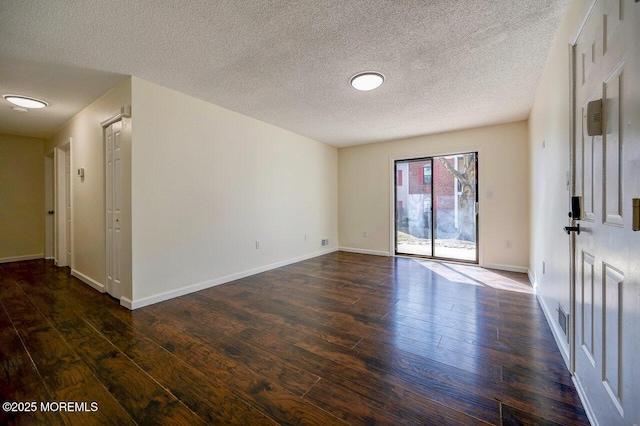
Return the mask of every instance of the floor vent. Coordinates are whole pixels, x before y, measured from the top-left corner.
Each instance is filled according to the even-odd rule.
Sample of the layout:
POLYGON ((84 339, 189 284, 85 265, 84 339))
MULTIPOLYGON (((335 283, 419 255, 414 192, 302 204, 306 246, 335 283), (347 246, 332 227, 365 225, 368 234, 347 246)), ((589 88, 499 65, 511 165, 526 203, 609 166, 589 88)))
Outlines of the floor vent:
POLYGON ((568 321, 568 315, 565 311, 561 304, 559 302, 557 310, 558 314, 558 322, 568 341, 567 329, 568 321))

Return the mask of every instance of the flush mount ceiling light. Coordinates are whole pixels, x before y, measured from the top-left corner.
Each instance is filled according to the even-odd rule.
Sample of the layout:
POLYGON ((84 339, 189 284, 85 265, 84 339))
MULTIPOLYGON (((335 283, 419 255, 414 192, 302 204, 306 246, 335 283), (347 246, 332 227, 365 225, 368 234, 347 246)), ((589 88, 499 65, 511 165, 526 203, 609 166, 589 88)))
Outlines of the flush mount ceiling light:
POLYGON ((47 107, 48 103, 44 101, 29 97, 20 95, 7 94, 2 96, 9 102, 20 107, 27 108, 37 109, 47 107))
POLYGON ((369 91, 377 88, 383 83, 385 78, 381 73, 375 72, 363 72, 357 74, 351 78, 351 85, 356 89, 362 91, 369 91))

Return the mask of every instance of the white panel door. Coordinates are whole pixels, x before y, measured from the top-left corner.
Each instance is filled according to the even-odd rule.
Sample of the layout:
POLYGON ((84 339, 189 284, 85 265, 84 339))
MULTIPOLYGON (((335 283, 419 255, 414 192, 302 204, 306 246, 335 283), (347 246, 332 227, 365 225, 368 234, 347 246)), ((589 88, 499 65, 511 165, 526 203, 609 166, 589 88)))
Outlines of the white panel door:
POLYGON ((575 164, 575 195, 583 196, 583 211, 580 234, 575 236, 575 333, 573 337, 575 361, 575 376, 586 397, 585 405, 599 425, 640 425, 640 380, 638 366, 640 362, 640 274, 637 264, 640 259, 639 235, 632 230, 632 198, 640 197, 638 182, 640 159, 640 141, 638 137, 638 90, 640 75, 638 63, 637 26, 640 5, 631 0, 601 0, 596 3, 574 47, 575 73, 575 133, 576 137, 575 164), (587 132, 587 103, 601 99, 603 104, 603 135, 590 137, 587 132))
POLYGON ((71 238, 71 215, 70 168, 70 143, 67 144, 61 148, 57 148, 54 152, 55 174, 54 172, 55 188, 55 211, 57 212, 55 220, 55 262, 58 267, 70 266, 71 238))
POLYGON ((117 298, 121 298, 121 239, 122 199, 121 188, 122 150, 121 143, 122 123, 118 121, 105 129, 105 169, 106 193, 106 292, 117 298))
POLYGON ((66 251, 65 255, 66 259, 66 265, 71 266, 71 228, 71 179, 71 159, 70 146, 65 153, 65 186, 66 196, 65 203, 66 233, 65 237, 66 241, 66 251))
POLYGON ((45 156, 45 207, 46 211, 45 224, 45 259, 50 259, 55 258, 55 242, 54 244, 55 233, 54 229, 55 225, 54 216, 56 207, 54 203, 55 195, 54 166, 53 154, 45 156))

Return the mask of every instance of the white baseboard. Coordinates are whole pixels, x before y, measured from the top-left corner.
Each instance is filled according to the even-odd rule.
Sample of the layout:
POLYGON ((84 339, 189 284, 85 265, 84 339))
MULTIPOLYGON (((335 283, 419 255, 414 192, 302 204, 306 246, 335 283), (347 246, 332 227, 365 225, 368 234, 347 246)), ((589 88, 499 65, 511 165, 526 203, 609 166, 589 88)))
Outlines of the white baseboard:
POLYGON ((493 269, 512 272, 523 273, 528 273, 528 268, 517 266, 506 265, 498 264, 483 264, 482 266, 485 268, 489 269, 493 269))
POLYGON ((592 407, 587 397, 586 392, 579 379, 577 375, 572 375, 572 380, 574 384, 579 397, 587 416, 589 421, 592 426, 599 426, 599 422, 598 422, 592 407))
POLYGON ((542 309, 557 346, 558 347, 567 368, 570 372, 570 360, 568 344, 565 336, 558 323, 554 319, 553 311, 547 306, 540 294, 536 291, 536 295, 538 302, 542 309))
POLYGON ((105 291, 105 287, 104 284, 102 284, 83 274, 76 270, 72 269, 71 271, 71 275, 77 278, 83 282, 87 284, 96 290, 102 293, 106 292, 105 291))
POLYGON ((339 247, 339 251, 349 252, 353 253, 364 254, 381 256, 385 256, 387 257, 392 256, 390 252, 372 250, 355 248, 345 247, 339 247))
POLYGON ((566 342, 564 334, 555 320, 551 310, 548 307, 541 296, 537 291, 537 283, 532 272, 529 270, 529 278, 534 288, 536 296, 545 316, 546 320, 549 325, 556 344, 562 356, 566 366, 570 373, 580 400, 582 403, 588 418, 591 425, 598 426, 599 424, 587 397, 586 393, 577 375, 572 373, 570 366, 569 344, 566 342))
POLYGON ((537 285, 535 277, 533 273, 529 268, 527 271, 528 278, 534 289, 535 292, 537 288, 537 285))
POLYGON ((257 274, 288 265, 338 251, 338 248, 332 248, 317 252, 263 266, 249 270, 206 281, 177 289, 138 299, 121 298, 121 305, 129 309, 133 310, 150 305, 188 294, 253 275, 257 274))
POLYGON ((44 257, 44 253, 40 253, 38 254, 26 255, 0 258, 0 263, 6 263, 22 261, 39 259, 43 259, 44 257))
POLYGON ((120 305, 130 310, 133 310, 133 303, 131 299, 125 297, 121 297, 120 300, 120 305))

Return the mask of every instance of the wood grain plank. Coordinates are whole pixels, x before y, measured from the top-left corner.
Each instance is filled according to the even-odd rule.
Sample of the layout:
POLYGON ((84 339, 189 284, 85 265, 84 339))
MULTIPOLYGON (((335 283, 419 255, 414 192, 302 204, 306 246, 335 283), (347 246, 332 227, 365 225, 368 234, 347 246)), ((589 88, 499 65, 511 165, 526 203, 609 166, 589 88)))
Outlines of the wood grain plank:
MULTIPOLYGON (((0 355, 0 401, 5 402, 28 402, 32 401, 37 403, 51 401, 51 396, 27 350, 23 345, 17 331, 11 322, 1 301, 0 302, 0 355)), ((26 424, 45 423, 54 425, 63 424, 62 418, 57 412, 45 413, 39 410, 30 413, 0 411, 0 424, 26 424)))
POLYGON ((38 309, 45 314, 70 347, 76 352, 83 362, 109 391, 109 392, 137 423, 190 424, 205 424, 202 420, 171 394, 163 388, 141 368, 74 313, 62 308, 60 303, 51 303, 50 295, 33 293, 29 296, 38 309))
POLYGON ((223 382, 217 380, 215 376, 209 376, 185 363, 160 346, 148 339, 143 335, 126 326, 113 316, 88 312, 85 318, 87 322, 149 374, 193 411, 209 424, 236 424, 271 425, 275 423, 245 401, 233 394, 223 382))
MULTIPOLYGON (((469 265, 446 264, 406 258, 372 256, 335 252, 130 312, 70 275, 69 270, 41 260, 0 264, 0 327, 1 362, 13 395, 37 394, 41 398, 96 398, 100 404, 99 414, 65 413, 57 418, 43 418, 44 422, 69 424, 114 423, 303 424, 548 424, 583 425, 589 422, 526 275, 485 270, 469 265)), ((6 420, 19 424, 34 420, 28 416, 6 420)))
MULTIPOLYGON (((275 377, 267 365, 260 371, 268 373, 275 380, 270 380, 248 368, 245 364, 237 362, 213 345, 205 344, 198 338, 192 337, 187 325, 176 319, 165 317, 158 319, 145 311, 140 311, 136 316, 138 320, 136 327, 144 327, 149 338, 159 343, 174 355, 205 374, 214 376, 231 388, 234 392, 277 422, 289 423, 324 424, 341 423, 338 419, 321 409, 299 398, 304 392, 297 395, 284 388, 281 382, 289 384, 294 383, 306 392, 318 378, 313 376, 313 383, 307 381, 311 376, 306 375, 298 369, 295 374, 275 377), (304 384, 300 386, 301 379, 304 384)), ((280 366, 281 370, 290 367, 280 366)))
MULTIPOLYGON (((71 401, 98 401, 99 410, 91 413, 80 413, 60 412, 60 416, 67 421, 75 420, 88 424, 103 424, 109 420, 114 420, 124 424, 132 424, 132 419, 105 388, 96 379, 88 367, 77 354, 51 325, 46 320, 33 305, 24 298, 12 297, 1 300, 13 322, 39 374, 48 390, 47 398, 40 402, 71 401)), ((57 417, 53 415, 52 422, 57 417)))

